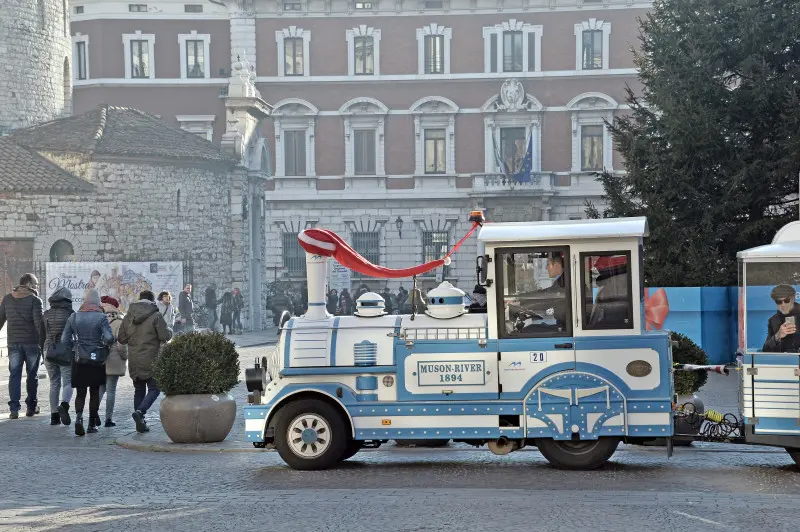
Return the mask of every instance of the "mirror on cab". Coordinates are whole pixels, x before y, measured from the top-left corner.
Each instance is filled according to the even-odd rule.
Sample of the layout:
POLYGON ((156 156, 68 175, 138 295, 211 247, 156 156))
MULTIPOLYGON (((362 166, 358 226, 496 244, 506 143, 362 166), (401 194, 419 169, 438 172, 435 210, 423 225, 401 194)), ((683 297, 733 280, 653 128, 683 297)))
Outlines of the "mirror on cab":
POLYGON ((479 255, 476 259, 476 271, 477 283, 481 286, 487 287, 491 285, 491 281, 487 280, 488 275, 488 271, 489 255, 479 255))

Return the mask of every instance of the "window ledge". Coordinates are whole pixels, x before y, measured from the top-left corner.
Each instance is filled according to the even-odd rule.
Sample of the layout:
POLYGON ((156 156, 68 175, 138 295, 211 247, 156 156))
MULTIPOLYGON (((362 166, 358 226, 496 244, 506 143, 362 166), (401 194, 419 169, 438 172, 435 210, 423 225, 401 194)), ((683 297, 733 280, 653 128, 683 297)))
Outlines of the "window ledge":
POLYGON ((391 177, 385 174, 346 174, 341 177, 348 178, 364 178, 369 179, 382 178, 391 177))

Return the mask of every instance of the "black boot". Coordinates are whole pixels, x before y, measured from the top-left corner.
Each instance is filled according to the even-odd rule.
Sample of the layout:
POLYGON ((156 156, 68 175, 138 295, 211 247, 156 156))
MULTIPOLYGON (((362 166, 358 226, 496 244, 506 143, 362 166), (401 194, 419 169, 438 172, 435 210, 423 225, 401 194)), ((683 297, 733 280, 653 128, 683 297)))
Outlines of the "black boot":
POLYGON ((144 418, 144 415, 141 411, 137 410, 131 415, 135 422, 137 432, 142 433, 149 432, 149 427, 148 427, 144 418))
POLYGON ((58 408, 58 413, 61 423, 66 426, 70 425, 71 419, 68 412, 69 410, 69 403, 63 401, 58 408))
POLYGON ((89 429, 88 427, 87 433, 98 433, 98 428, 101 424, 99 414, 90 414, 89 429))
POLYGON ((104 425, 105 428, 111 428, 116 426, 116 423, 113 422, 111 418, 107 418, 104 425))
POLYGON ((50 424, 51 426, 60 425, 61 423, 59 413, 55 412, 57 413, 51 413, 51 420, 50 424))
POLYGON ((78 436, 84 436, 86 432, 85 432, 83 424, 82 418, 83 417, 79 414, 76 415, 75 424, 75 435, 78 436))

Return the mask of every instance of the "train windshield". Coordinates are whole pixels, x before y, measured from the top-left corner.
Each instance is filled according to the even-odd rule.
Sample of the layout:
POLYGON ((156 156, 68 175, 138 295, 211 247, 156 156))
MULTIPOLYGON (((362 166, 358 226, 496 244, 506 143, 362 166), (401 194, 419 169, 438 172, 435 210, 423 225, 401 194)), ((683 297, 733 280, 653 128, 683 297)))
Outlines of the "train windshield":
POLYGON ((740 287, 739 321, 740 325, 740 349, 743 335, 742 324, 746 322, 746 351, 781 352, 800 352, 800 265, 800 261, 749 262, 739 265, 740 287), (744 305, 741 300, 742 292, 744 296, 744 305))

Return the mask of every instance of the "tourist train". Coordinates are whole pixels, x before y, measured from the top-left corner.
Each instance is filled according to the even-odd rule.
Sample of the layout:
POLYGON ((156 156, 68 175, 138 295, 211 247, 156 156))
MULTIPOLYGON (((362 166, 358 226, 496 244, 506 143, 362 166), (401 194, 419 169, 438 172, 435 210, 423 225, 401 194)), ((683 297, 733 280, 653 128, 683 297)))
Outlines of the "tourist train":
POLYGON ((292 469, 327 469, 366 448, 375 448, 390 440, 450 440, 481 446, 501 455, 532 445, 556 468, 594 469, 608 461, 620 444, 662 444, 670 456, 674 441, 704 440, 785 447, 795 462, 800 461, 800 353, 762 351, 768 320, 761 318, 775 286, 800 284, 800 222, 792 222, 779 231, 771 244, 740 252, 739 351, 736 364, 740 390, 740 413, 723 415, 691 403, 679 404, 672 378, 675 370, 729 371, 730 367, 674 367, 669 332, 648 327, 644 305, 642 245, 648 233, 647 218, 635 218, 512 223, 485 223, 481 212, 472 212, 473 229, 444 258, 397 271, 370 264, 331 231, 308 229, 298 236, 306 252, 309 304, 304 316, 282 315, 277 346, 245 373, 251 402, 244 407, 246 438, 257 447, 274 448, 292 469), (478 229, 477 282, 485 290, 486 307, 466 306, 466 293, 445 281, 421 298, 419 290, 412 290, 413 310, 409 315, 389 315, 380 294, 363 293, 353 316, 330 316, 325 307, 327 264, 331 258, 356 271, 377 277, 414 277, 447 264, 458 247, 478 229))

